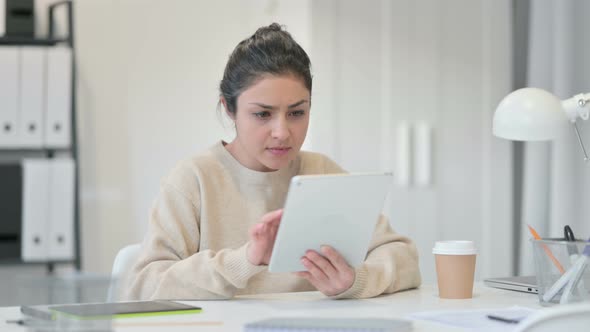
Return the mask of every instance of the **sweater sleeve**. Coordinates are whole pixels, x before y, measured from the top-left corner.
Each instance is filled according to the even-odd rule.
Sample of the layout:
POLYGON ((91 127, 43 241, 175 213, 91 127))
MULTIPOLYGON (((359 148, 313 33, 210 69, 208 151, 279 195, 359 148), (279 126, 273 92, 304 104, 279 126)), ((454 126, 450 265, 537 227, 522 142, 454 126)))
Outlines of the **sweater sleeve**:
POLYGON ((418 263, 418 253, 414 244, 409 238, 399 235, 392 230, 386 217, 381 216, 376 226, 368 253, 364 263, 360 267, 355 270, 355 280, 351 288, 333 297, 337 299, 344 298, 367 298, 417 287, 421 284, 421 278, 418 263))
POLYGON ((200 240, 198 205, 170 184, 164 184, 151 212, 148 232, 142 244, 141 254, 127 279, 127 285, 124 297, 129 300, 160 299, 216 299, 231 298, 238 289, 245 287, 251 277, 266 269, 266 266, 255 266, 248 262, 247 255, 247 243, 237 248, 226 248, 215 252, 211 250, 198 251, 200 240))

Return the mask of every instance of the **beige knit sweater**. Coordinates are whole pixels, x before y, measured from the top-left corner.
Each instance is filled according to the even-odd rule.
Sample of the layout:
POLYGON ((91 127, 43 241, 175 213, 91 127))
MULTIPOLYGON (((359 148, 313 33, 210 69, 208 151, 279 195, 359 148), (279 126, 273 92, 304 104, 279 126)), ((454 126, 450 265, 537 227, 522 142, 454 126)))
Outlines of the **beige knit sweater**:
MULTIPOLYGON (((338 173, 344 172, 338 165, 323 155, 302 151, 289 166, 274 172, 258 172, 243 167, 219 142, 205 153, 181 162, 162 180, 160 193, 149 215, 149 229, 143 242, 140 257, 126 278, 123 298, 128 300, 145 299, 209 299, 230 298, 235 295, 260 293, 305 291, 316 290, 307 281, 291 273, 269 273, 266 266, 255 266, 248 262, 246 255, 249 227, 260 221, 261 216, 268 212, 283 207, 290 179, 295 175, 338 173)), ((386 218, 382 217, 377 223, 365 263, 356 270, 356 277, 352 287, 334 298, 359 298, 370 297, 419 286, 421 282, 416 248, 410 240, 393 232, 386 218)))

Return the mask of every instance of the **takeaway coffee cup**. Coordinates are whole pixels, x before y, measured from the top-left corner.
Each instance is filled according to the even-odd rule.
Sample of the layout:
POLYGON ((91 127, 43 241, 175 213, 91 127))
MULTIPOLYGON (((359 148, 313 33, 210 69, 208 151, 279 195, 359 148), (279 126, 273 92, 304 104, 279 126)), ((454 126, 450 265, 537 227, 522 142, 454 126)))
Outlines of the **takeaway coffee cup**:
POLYGON ((463 299, 472 297, 476 257, 477 252, 473 241, 440 241, 435 243, 433 250, 435 257, 439 295, 442 298, 455 299, 463 299))

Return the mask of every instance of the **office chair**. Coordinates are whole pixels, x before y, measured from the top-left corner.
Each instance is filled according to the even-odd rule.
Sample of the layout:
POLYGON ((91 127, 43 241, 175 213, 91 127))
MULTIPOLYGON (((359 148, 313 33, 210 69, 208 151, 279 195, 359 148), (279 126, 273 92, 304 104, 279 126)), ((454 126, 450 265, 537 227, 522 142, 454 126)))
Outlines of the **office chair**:
POLYGON ((590 302, 563 305, 541 310, 528 317, 519 324, 514 332, 537 332, 562 331, 566 330, 569 332, 588 331, 590 324, 590 302))
POLYGON ((128 272, 135 262, 140 252, 141 247, 140 244, 131 244, 120 249, 115 258, 112 269, 111 276, 111 281, 107 297, 107 302, 114 302, 119 300, 119 293, 121 284, 124 282, 128 272))

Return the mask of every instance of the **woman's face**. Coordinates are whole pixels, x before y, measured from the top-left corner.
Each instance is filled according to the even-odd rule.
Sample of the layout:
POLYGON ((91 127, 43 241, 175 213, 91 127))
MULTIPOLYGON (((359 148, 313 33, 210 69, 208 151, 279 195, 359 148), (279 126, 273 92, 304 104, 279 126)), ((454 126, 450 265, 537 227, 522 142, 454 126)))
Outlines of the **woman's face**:
POLYGON ((235 139, 227 145, 227 149, 241 164, 250 169, 264 172, 277 170, 288 165, 295 158, 305 139, 309 122, 310 100, 310 93, 301 80, 292 75, 283 75, 281 76, 265 76, 247 89, 237 98, 236 112, 233 117, 236 127, 237 134, 235 139))

